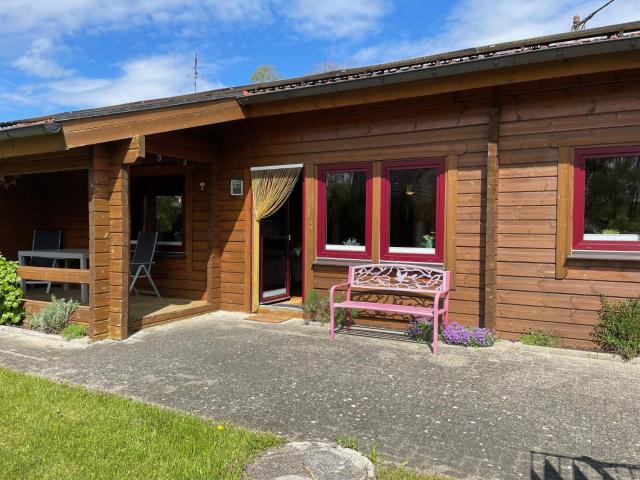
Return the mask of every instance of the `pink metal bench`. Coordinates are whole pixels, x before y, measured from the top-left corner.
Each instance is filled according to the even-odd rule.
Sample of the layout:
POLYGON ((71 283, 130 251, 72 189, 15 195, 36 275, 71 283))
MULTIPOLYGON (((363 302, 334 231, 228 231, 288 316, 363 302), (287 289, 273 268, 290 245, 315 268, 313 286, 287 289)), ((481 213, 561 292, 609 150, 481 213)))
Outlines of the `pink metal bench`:
POLYGON ((395 313, 433 319, 434 328, 432 349, 434 354, 437 353, 438 337, 438 320, 442 315, 444 329, 448 328, 448 312, 450 281, 450 272, 416 265, 400 264, 370 264, 361 266, 353 266, 349 267, 348 283, 341 284, 331 287, 329 296, 330 304, 330 339, 335 340, 334 312, 336 308, 347 309, 347 328, 351 327, 350 309, 395 313), (421 294, 433 297, 433 304, 429 306, 414 306, 362 301, 355 301, 351 299, 352 289, 360 291, 371 291, 404 294, 421 294), (346 288, 346 298, 344 302, 334 303, 335 290, 340 288, 346 288))

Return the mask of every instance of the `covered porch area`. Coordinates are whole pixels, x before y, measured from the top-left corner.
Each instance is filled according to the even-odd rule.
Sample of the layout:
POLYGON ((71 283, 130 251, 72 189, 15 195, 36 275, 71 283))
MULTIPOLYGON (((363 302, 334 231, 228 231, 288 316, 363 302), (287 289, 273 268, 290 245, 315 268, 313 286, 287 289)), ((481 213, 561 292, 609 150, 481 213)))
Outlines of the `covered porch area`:
MULTIPOLYGON (((195 147, 183 156, 176 140, 138 138, 51 153, 15 157, 0 161, 0 218, 4 219, 0 233, 0 254, 11 260, 20 261, 18 273, 24 283, 24 310, 27 315, 45 307, 52 297, 77 300, 80 304, 71 321, 86 325, 91 339, 113 338, 121 339, 141 329, 214 310, 208 277, 211 249, 209 240, 210 178, 210 159, 195 147), (137 234, 142 231, 158 231, 158 241, 152 258, 151 275, 159 291, 160 297, 130 293, 131 273, 131 257, 136 247, 137 234), (46 245, 37 243, 38 232, 48 238, 46 245)), ((142 291, 150 290, 144 279, 135 284, 142 291)))

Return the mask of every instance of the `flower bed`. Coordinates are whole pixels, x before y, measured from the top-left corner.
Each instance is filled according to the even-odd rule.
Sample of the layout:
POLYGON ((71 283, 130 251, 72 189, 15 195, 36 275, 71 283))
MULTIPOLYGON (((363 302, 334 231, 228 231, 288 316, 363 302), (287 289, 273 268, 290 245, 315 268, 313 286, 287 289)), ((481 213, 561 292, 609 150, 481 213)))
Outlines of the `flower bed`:
MULTIPOLYGON (((448 344, 475 347, 488 347, 494 345, 496 340, 495 334, 490 330, 486 328, 470 328, 454 322, 452 322, 445 331, 440 323, 440 329, 439 338, 448 344)), ((407 336, 419 342, 428 343, 432 341, 433 335, 433 322, 428 320, 422 320, 413 320, 405 332, 407 336)))

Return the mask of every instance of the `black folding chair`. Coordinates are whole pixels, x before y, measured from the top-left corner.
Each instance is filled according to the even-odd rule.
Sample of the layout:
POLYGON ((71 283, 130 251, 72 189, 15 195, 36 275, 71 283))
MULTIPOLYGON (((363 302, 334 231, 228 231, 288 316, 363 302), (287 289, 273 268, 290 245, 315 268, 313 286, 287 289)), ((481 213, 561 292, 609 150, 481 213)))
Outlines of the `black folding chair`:
POLYGON ((131 263, 131 275, 130 292, 133 291, 138 296, 142 293, 153 294, 160 298, 162 298, 151 276, 151 268, 157 243, 158 232, 139 232, 136 246, 131 263), (152 287, 153 291, 143 291, 135 288, 136 281, 141 278, 146 279, 152 287))
MULTIPOLYGON (((61 230, 42 230, 36 229, 33 234, 32 245, 32 250, 55 250, 60 249, 62 232, 61 230)), ((31 257, 30 266, 39 267, 52 268, 56 266, 56 260, 54 259, 37 257, 31 257)), ((24 281, 25 285, 47 285, 46 292, 49 295, 52 283, 45 281, 24 281)))

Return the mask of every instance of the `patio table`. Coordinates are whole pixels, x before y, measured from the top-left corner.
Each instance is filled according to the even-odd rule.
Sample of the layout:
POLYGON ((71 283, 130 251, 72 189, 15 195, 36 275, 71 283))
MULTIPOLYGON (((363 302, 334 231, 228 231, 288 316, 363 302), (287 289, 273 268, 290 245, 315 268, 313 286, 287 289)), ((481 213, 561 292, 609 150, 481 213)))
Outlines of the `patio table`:
MULTIPOLYGON (((27 265, 26 257, 32 257, 45 258, 57 260, 64 260, 65 264, 65 268, 69 268, 69 265, 72 260, 79 260, 80 264, 80 269, 88 269, 89 249, 52 249, 50 250, 24 250, 18 252, 19 264, 25 266, 27 265)), ((88 303, 88 284, 81 284, 81 303, 88 303)), ((64 287, 65 292, 69 290, 69 284, 65 282, 64 287)), ((22 280, 22 287, 25 292, 26 282, 22 280)))

